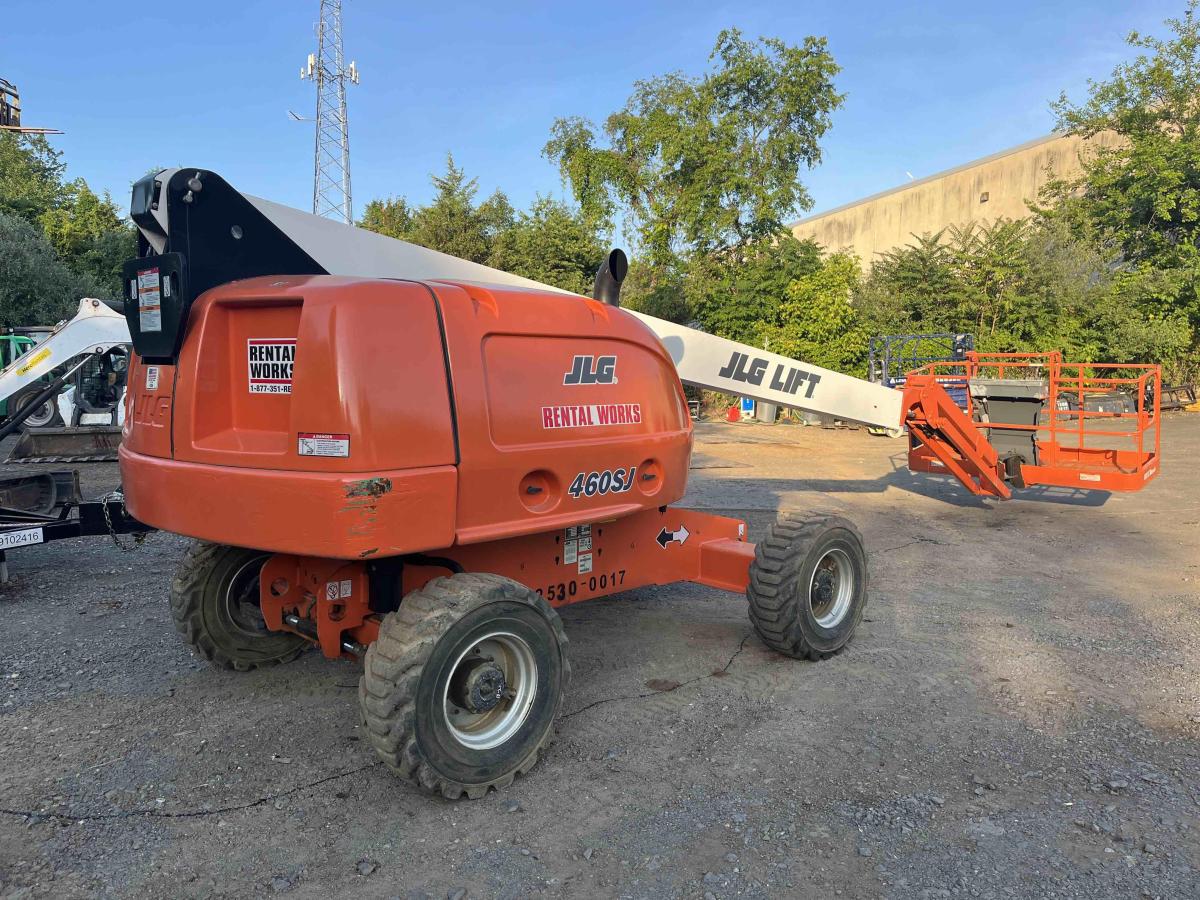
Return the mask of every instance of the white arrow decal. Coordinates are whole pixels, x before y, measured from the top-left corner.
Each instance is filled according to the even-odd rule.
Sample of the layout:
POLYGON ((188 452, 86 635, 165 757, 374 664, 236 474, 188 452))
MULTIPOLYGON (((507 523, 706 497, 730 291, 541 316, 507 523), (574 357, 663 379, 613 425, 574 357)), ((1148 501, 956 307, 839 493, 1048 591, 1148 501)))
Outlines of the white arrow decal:
POLYGON ((668 544, 674 541, 681 545, 685 543, 691 533, 682 524, 677 531, 672 532, 663 527, 656 538, 661 548, 665 549, 668 544))

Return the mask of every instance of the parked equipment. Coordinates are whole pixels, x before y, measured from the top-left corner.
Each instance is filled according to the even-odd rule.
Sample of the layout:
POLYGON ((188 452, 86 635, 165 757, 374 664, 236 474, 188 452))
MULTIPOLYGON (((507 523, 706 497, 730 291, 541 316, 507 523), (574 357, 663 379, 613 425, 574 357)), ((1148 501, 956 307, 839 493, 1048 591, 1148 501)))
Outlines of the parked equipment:
POLYGON ((1163 393, 1160 404, 1162 411, 1196 409, 1198 404, 1197 386, 1193 383, 1175 386, 1169 385, 1163 387, 1163 393))
POLYGON ((972 481, 980 488, 974 492, 1007 496, 1013 487, 1036 485, 1116 491, 1138 491, 1158 474, 1160 463, 1161 372, 1159 366, 1132 364, 1084 364, 1063 362, 1060 353, 969 353, 964 363, 934 363, 909 373, 905 396, 922 396, 922 402, 910 410, 908 422, 910 433, 909 466, 913 471, 949 472, 965 482, 972 481), (954 386, 965 389, 969 403, 963 412, 940 411, 941 395, 954 386), (973 439, 977 453, 961 451, 973 439))
POLYGON ((8 581, 7 550, 65 539, 108 534, 118 543, 118 535, 133 535, 137 541, 152 529, 129 516, 125 509, 122 495, 117 492, 92 500, 83 500, 80 491, 78 471, 55 471, 28 475, 0 478, 0 585, 8 581))
MULTIPOLYGON (((175 622, 199 654, 239 671, 288 661, 313 644, 328 656, 366 659, 358 697, 367 735, 378 754, 401 778, 447 797, 479 797, 531 768, 550 735, 571 672, 556 607, 650 584, 690 581, 746 594, 753 627, 767 645, 789 656, 819 661, 847 644, 867 602, 867 560, 857 529, 839 516, 784 517, 755 548, 740 520, 670 506, 684 495, 693 439, 682 382, 888 428, 907 420, 916 440, 976 492, 1007 498, 1014 463, 999 456, 933 377, 914 376, 901 392, 618 308, 625 256, 615 250, 600 268, 591 299, 243 195, 210 171, 164 171, 136 183, 131 206, 142 254, 125 267, 126 313, 136 353, 129 375, 131 401, 120 456, 129 509, 140 522, 200 539, 172 583, 175 622)), ((1085 457, 1055 469, 1083 474, 1110 463, 1085 457)), ((1148 481, 1157 470, 1157 448, 1136 466, 1148 481)))
POLYGON ((0 373, 0 401, 7 401, 6 418, 0 420, 0 440, 21 429, 22 435, 9 454, 8 461, 41 462, 101 461, 115 459, 123 413, 123 401, 130 340, 124 317, 99 300, 86 297, 73 318, 34 337, 29 329, 21 354, 8 361, 0 373))
MULTIPOLYGON (((975 351, 975 335, 968 333, 918 333, 874 336, 870 338, 868 350, 868 381, 894 388, 903 387, 908 372, 933 363, 948 363, 965 361, 968 352, 975 351)), ((959 406, 966 406, 964 396, 959 406)), ((951 390, 952 398, 959 399, 951 390)))

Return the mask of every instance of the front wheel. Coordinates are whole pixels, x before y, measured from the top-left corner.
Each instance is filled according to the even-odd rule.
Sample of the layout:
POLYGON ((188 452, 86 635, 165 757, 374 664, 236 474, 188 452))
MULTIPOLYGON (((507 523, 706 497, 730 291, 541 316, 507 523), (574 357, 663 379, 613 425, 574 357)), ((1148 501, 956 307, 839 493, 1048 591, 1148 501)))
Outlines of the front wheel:
POLYGON ((570 674, 566 638, 558 614, 532 590, 505 577, 470 573, 435 579, 404 597, 398 610, 384 617, 377 640, 368 648, 360 689, 360 707, 370 742, 392 771, 409 782, 450 799, 483 797, 491 787, 503 788, 534 765, 542 748, 550 741, 570 674))
MULTIPOLYGON (((62 425, 63 421, 53 397, 44 401, 24 419, 23 426, 28 429, 37 429, 62 425)), ((33 385, 17 394, 11 404, 14 417, 27 408, 45 387, 39 383, 33 385)))
POLYGON ((867 600, 868 575, 866 555, 859 532, 847 519, 831 515, 804 519, 788 515, 772 526, 765 540, 757 545, 747 592, 750 619, 761 639, 771 648, 792 657, 819 661, 841 650, 849 642, 862 617, 867 600))

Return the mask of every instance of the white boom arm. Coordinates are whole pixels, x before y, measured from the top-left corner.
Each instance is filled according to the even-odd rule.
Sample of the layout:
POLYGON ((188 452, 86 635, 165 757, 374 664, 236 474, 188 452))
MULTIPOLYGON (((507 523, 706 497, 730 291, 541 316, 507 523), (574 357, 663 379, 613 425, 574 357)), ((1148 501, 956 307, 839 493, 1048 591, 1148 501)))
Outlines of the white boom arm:
POLYGON ((694 386, 731 393, 779 405, 822 414, 853 422, 892 429, 901 427, 901 392, 892 389, 660 319, 631 311, 659 337, 674 361, 681 381, 694 386))
MULTIPOLYGON (((227 196, 213 196, 226 191, 251 208, 237 214, 262 216, 253 229, 244 221, 248 241, 252 232, 264 241, 256 252, 264 258, 282 255, 292 258, 291 249, 298 248, 311 263, 327 274, 366 277, 464 281, 485 285, 517 287, 574 295, 538 282, 304 212, 236 191, 211 173, 197 172, 195 181, 182 182, 193 170, 166 170, 153 177, 158 201, 134 217, 149 245, 161 254, 167 247, 172 230, 172 217, 189 208, 189 220, 194 220, 196 207, 172 204, 176 191, 189 190, 182 203, 215 204, 214 209, 233 208, 227 196)), ((673 359, 683 382, 873 426, 899 428, 902 396, 898 391, 639 313, 633 313, 660 338, 673 359)), ((208 228, 228 230, 229 223, 219 218, 208 228)), ((226 271, 222 278, 243 277, 226 271)), ((297 274, 280 269, 278 274, 297 274)))
POLYGON ((74 317, 59 324, 44 341, 38 343, 0 372, 0 400, 8 399, 55 368, 82 354, 103 352, 114 346, 130 343, 131 339, 125 317, 113 311, 98 299, 84 298, 80 303, 78 312, 74 317))

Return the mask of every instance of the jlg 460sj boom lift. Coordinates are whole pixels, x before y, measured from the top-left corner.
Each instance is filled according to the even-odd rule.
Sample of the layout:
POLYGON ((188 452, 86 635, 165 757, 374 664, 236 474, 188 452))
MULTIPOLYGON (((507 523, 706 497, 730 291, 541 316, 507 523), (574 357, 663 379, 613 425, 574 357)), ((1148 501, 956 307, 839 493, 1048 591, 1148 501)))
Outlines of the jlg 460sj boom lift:
MULTIPOLYGON (((558 606, 651 584, 691 581, 746 594, 753 626, 769 646, 793 657, 817 660, 839 651, 851 637, 867 600, 867 563, 859 533, 842 518, 783 519, 756 548, 739 520, 671 507, 684 495, 693 437, 680 378, 885 427, 901 423, 902 394, 623 310, 615 305, 625 259, 616 251, 599 270, 595 298, 586 298, 240 194, 211 172, 173 169, 137 183, 131 205, 143 255, 126 265, 127 315, 136 352, 120 456, 128 508, 146 524, 198 538, 172 585, 172 610, 178 626, 201 655, 239 670, 288 661, 314 643, 329 657, 366 657, 359 698, 369 740, 394 772, 432 792, 477 797, 530 768, 551 733, 570 672, 558 606)), ((971 463, 1001 484, 1005 474, 994 455, 971 463)), ((968 453, 983 439, 966 421, 968 453)))

